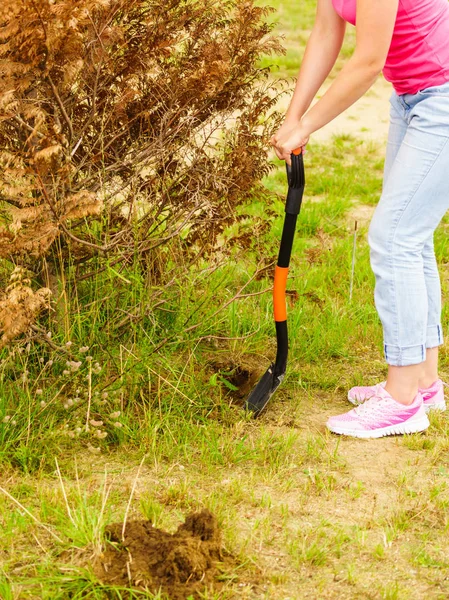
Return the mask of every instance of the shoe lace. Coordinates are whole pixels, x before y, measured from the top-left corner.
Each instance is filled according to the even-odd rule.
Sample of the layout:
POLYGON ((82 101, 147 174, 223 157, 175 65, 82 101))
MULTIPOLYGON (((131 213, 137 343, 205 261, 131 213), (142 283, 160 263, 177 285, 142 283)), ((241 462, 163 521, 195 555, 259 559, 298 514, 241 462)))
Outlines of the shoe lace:
POLYGON ((365 417, 371 414, 377 414, 383 412, 386 404, 388 404, 388 400, 380 395, 375 395, 364 403, 358 406, 354 409, 354 413, 361 417, 365 417))

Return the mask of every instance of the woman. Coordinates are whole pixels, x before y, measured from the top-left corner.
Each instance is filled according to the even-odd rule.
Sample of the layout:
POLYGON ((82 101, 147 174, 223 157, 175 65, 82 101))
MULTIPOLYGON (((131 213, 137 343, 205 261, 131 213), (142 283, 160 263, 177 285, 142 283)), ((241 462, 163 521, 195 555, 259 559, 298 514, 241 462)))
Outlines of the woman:
POLYGON ((326 426, 335 433, 367 438, 425 430, 430 425, 426 413, 431 409, 445 410, 443 385, 438 376, 438 346, 442 344, 440 283, 433 246, 433 233, 449 206, 449 6, 448 0, 318 0, 316 21, 308 42, 293 96, 283 124, 271 141, 278 157, 290 163, 290 153, 296 148, 306 146, 310 135, 334 119, 362 96, 373 84, 380 72, 393 84, 394 91, 391 98, 390 126, 385 165, 383 191, 369 229, 369 238, 371 265, 376 278, 375 303, 383 326, 385 358, 388 364, 387 381, 375 386, 351 388, 348 399, 358 406, 347 413, 330 418, 326 426), (356 25, 356 47, 352 56, 319 101, 309 109, 313 98, 334 65, 343 41, 346 21, 356 25))

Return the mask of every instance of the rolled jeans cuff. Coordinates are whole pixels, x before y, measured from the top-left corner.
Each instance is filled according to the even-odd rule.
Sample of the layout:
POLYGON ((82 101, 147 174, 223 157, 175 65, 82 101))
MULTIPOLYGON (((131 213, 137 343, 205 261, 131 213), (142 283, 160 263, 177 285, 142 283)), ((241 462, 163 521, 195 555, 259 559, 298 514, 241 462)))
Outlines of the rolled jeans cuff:
POLYGON ((437 325, 427 327, 426 338, 426 348, 433 348, 442 345, 444 340, 443 336, 441 323, 437 325))
POLYGON ((406 347, 401 347, 392 345, 384 344, 384 353, 387 364, 394 366, 408 366, 421 363, 426 360, 426 348, 425 344, 406 347))

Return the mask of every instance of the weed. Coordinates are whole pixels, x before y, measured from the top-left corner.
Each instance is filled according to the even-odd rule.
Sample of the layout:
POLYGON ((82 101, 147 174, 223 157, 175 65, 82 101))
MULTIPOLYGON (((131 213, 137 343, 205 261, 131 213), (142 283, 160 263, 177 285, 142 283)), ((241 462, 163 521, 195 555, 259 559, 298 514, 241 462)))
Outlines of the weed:
POLYGON ((351 498, 355 500, 356 499, 360 498, 363 493, 365 492, 366 488, 363 482, 361 480, 349 485, 348 492, 351 498))
POLYGON ((150 494, 143 494, 140 499, 140 507, 143 514, 153 525, 155 527, 161 528, 164 520, 163 516, 164 512, 164 507, 150 494))
POLYGON ((299 535, 297 539, 292 540, 287 547, 289 553, 292 558, 295 565, 299 566, 304 563, 315 566, 322 566, 326 564, 328 560, 328 550, 327 545, 323 539, 310 539, 306 536, 302 538, 299 535))
POLYGON ((401 600, 407 597, 404 593, 406 592, 402 589, 397 581, 387 583, 384 587, 383 585, 380 590, 382 600, 401 600))

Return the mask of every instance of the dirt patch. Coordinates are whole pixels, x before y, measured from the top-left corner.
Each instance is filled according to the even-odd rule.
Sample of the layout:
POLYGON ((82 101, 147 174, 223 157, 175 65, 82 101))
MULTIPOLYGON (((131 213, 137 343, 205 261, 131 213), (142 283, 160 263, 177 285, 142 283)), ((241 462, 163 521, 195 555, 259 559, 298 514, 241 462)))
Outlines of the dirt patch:
POLYGON ((247 397, 263 373, 259 365, 239 364, 232 360, 226 361, 215 361, 210 364, 210 367, 214 372, 219 374, 219 380, 226 394, 238 403, 247 398, 247 397))
POLYGON ((214 515, 206 509, 198 513, 191 513, 174 534, 153 527, 150 521, 138 520, 127 522, 124 539, 122 541, 122 523, 112 524, 105 529, 105 536, 109 543, 101 557, 94 567, 95 574, 105 584, 130 587, 154 593, 161 589, 172 600, 184 600, 188 597, 198 598, 207 586, 217 590, 223 585, 218 579, 225 566, 231 567, 234 560, 221 549, 221 533, 214 515))
POLYGON ((349 213, 347 218, 350 224, 353 226, 354 221, 357 221, 359 227, 362 226, 366 226, 370 222, 375 210, 376 206, 373 205, 359 204, 352 209, 349 213))
POLYGON ((237 366, 227 378, 230 384, 236 388, 236 389, 228 391, 234 398, 239 399, 246 398, 256 383, 258 378, 258 374, 246 368, 239 366, 237 366))

